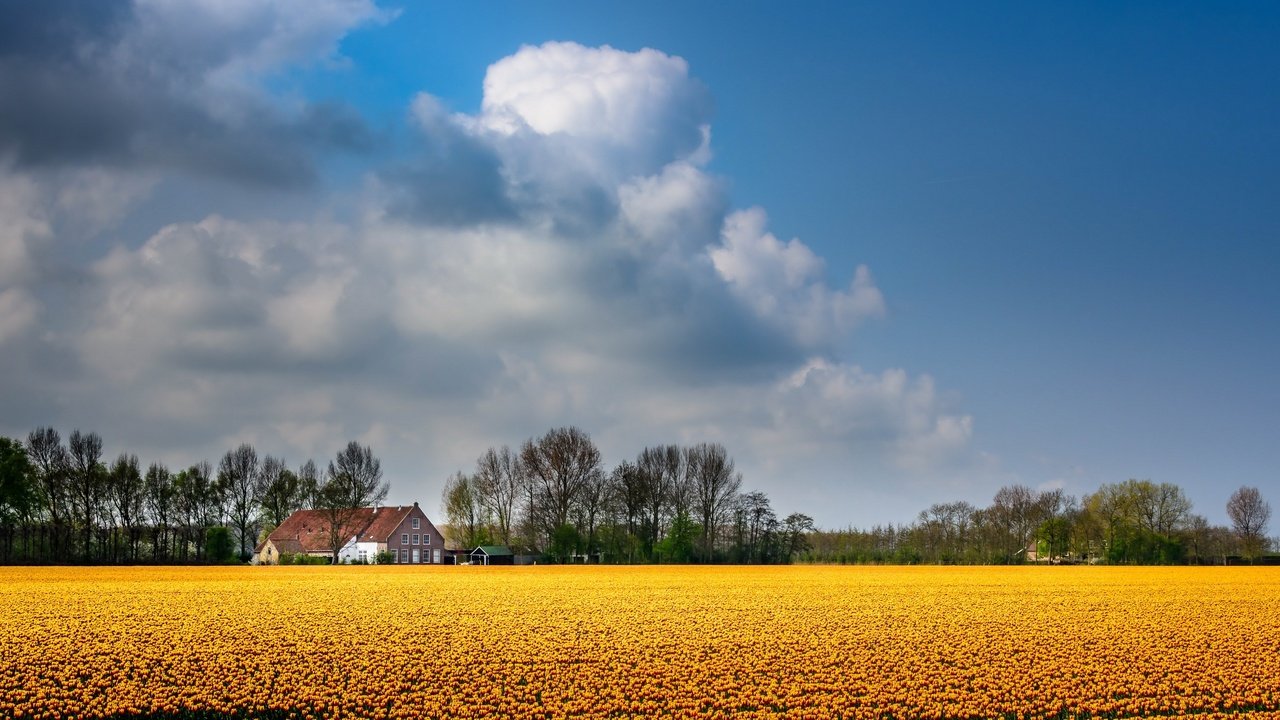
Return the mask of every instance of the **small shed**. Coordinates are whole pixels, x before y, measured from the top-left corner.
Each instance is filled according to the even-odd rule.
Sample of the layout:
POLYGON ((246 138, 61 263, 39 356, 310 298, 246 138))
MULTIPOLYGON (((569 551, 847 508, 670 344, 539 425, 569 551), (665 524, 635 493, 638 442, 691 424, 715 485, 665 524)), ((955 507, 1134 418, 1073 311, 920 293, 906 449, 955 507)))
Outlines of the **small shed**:
POLYGON ((514 565, 514 555, 510 548, 503 546, 479 546, 470 552, 470 560, 473 565, 514 565))

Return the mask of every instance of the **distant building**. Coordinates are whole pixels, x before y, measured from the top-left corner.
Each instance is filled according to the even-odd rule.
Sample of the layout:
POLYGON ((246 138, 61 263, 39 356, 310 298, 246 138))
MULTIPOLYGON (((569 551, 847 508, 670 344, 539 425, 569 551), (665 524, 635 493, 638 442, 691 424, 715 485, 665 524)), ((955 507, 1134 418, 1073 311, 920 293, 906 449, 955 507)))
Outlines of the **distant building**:
POLYGON ((515 557, 511 549, 505 546, 479 546, 470 552, 470 562, 474 565, 513 565, 515 557))
MULTIPOLYGON (((391 563, 404 564, 440 564, 444 562, 444 544, 442 535, 416 503, 411 506, 357 508, 351 526, 354 530, 339 552, 339 561, 345 563, 374 563, 381 552, 391 553, 391 563)), ((261 564, 278 564, 282 555, 301 554, 318 557, 332 557, 329 520, 321 510, 301 510, 292 514, 256 548, 254 562, 261 564)))

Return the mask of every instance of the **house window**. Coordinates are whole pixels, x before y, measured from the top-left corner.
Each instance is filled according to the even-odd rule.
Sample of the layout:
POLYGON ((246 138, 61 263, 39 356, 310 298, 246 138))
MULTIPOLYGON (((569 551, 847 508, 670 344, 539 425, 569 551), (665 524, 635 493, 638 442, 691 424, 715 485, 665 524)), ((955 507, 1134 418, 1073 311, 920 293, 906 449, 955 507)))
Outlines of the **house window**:
POLYGON ((409 535, 406 533, 401 535, 401 544, 404 545, 408 545, 409 543, 409 535))
POLYGON ((359 550, 359 562, 362 564, 367 564, 368 560, 367 551, 365 550, 359 550))
POLYGON ((430 545, 431 541, 431 534, 425 534, 421 537, 423 537, 422 544, 426 545, 430 545))
POLYGON ((420 519, 416 517, 412 518, 412 529, 416 530, 420 529, 420 519))
POLYGON ((409 559, 409 550, 405 548, 401 548, 399 552, 400 554, 400 561, 403 563, 407 563, 409 559))
POLYGON ((412 537, 412 544, 414 545, 418 545, 419 543, 419 535, 417 534, 413 534, 412 537))
POLYGON ((412 551, 412 563, 420 563, 419 549, 415 548, 412 551))
POLYGON ((442 557, 442 553, 441 549, 437 548, 432 551, 433 553, 433 563, 437 564, 441 563, 442 557))

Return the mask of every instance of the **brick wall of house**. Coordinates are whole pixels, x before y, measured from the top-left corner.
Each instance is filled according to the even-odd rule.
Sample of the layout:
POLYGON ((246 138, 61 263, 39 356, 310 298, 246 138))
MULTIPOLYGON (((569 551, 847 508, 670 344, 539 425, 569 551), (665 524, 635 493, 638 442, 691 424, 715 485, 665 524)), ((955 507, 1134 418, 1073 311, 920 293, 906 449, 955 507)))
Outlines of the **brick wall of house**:
POLYGON ((444 539, 438 530, 416 503, 397 528, 389 535, 387 543, 388 552, 395 553, 395 563, 414 563, 414 550, 418 551, 417 564, 433 564, 443 562, 444 539), (417 529, 413 527, 415 518, 418 524, 417 529), (437 550, 440 557, 436 558, 437 550))

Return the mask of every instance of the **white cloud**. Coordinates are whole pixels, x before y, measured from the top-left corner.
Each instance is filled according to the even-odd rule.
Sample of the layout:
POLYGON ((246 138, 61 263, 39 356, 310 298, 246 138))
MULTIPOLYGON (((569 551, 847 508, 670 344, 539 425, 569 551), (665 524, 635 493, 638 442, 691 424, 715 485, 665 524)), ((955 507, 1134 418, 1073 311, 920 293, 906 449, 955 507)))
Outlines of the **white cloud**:
POLYGON ((636 250, 647 254, 662 253, 670 249, 687 255, 700 249, 699 244, 716 233, 716 226, 723 214, 723 190, 718 180, 688 162, 672 162, 655 175, 634 178, 617 188, 622 219, 629 231, 626 237, 638 246, 636 250))
POLYGON ((794 238, 784 243, 765 230, 767 219, 763 209, 753 208, 735 213, 726 218, 720 245, 708 248, 708 253, 717 271, 743 301, 749 304, 760 318, 790 332, 801 345, 813 347, 844 335, 866 319, 883 315, 885 310, 883 298, 865 266, 858 266, 847 291, 829 289, 823 279, 826 264, 802 242, 794 238))
MULTIPOLYGON (((868 371, 828 356, 861 322, 884 314, 884 300, 867 267, 859 266, 843 290, 828 287, 824 260, 798 238, 783 242, 768 231, 760 208, 728 214, 724 183, 709 172, 709 102, 683 60, 650 49, 635 53, 554 42, 526 48, 490 67, 479 115, 454 114, 429 93, 417 96, 409 112, 420 134, 421 156, 405 173, 378 172, 367 186, 367 214, 348 223, 326 220, 322 197, 309 221, 244 220, 214 215, 166 224, 95 259, 61 326, 83 382, 69 384, 66 423, 83 426, 110 420, 120 443, 168 457, 250 439, 264 452, 325 460, 345 439, 366 438, 384 459, 400 500, 432 501, 447 473, 467 466, 490 444, 516 443, 553 425, 577 424, 594 433, 614 462, 650 443, 718 440, 735 452, 751 486, 779 494, 778 507, 802 509, 786 499, 800 467, 819 484, 844 483, 846 470, 878 478, 943 478, 970 465, 973 419, 944 405, 928 376, 910 377, 904 370, 868 371)), ((182 5, 148 4, 157 28, 196 17, 219 29, 215 37, 146 38, 148 43, 191 42, 198 89, 225 90, 280 65, 330 57, 344 28, 369 17, 367 3, 333 3, 302 11, 290 5, 182 5), (304 27, 257 28, 263 17, 304 27)), ((79 183, 60 184, 62 202, 43 202, 28 180, 0 177, 0 252, 25 269, 31 239, 46 237, 73 211, 113 224, 138 191, 113 193, 108 175, 85 175, 79 183)), ((0 296, 0 337, 29 329, 39 311, 28 294, 6 290, 0 296)))
POLYGON ((589 48, 570 42, 553 42, 526 47, 490 66, 485 76, 482 112, 468 122, 474 132, 488 134, 506 162, 509 175, 517 185, 532 183, 574 188, 585 180, 615 186, 631 177, 655 174, 672 161, 705 162, 709 157, 708 142, 711 105, 706 87, 690 76, 684 60, 649 48, 630 53, 609 47, 589 48))
POLYGON ((225 121, 236 123, 244 121, 243 100, 263 98, 260 84, 263 79, 287 66, 339 61, 338 43, 350 30, 365 23, 388 21, 394 14, 378 8, 369 0, 139 0, 135 4, 136 22, 114 52, 116 61, 128 67, 142 65, 165 72, 173 92, 191 96, 210 112, 225 121))
POLYGON ((326 363, 342 357, 369 328, 368 316, 358 304, 348 304, 358 248, 344 245, 334 226, 266 223, 248 224, 212 216, 198 223, 168 225, 135 251, 119 247, 94 266, 94 273, 101 291, 90 328, 82 338, 84 361, 122 378, 146 371, 144 365, 130 359, 140 356, 152 361, 194 364, 227 363, 253 370, 289 362, 326 363))
POLYGON ((8 340, 18 337, 33 325, 39 310, 39 305, 23 288, 11 287, 0 291, 0 346, 4 345, 8 340))
POLYGON ((29 177, 9 172, 0 166, 0 288, 31 280, 32 266, 32 244, 46 241, 50 238, 51 227, 41 201, 41 192, 36 182, 29 177))
POLYGON ((870 373, 857 366, 834 363, 821 359, 813 359, 776 386, 772 404, 775 426, 806 438, 825 438, 861 444, 864 449, 875 449, 899 468, 923 472, 948 465, 967 450, 972 434, 972 417, 947 413, 938 399, 932 378, 926 375, 911 379, 902 369, 890 369, 878 374, 870 373))

